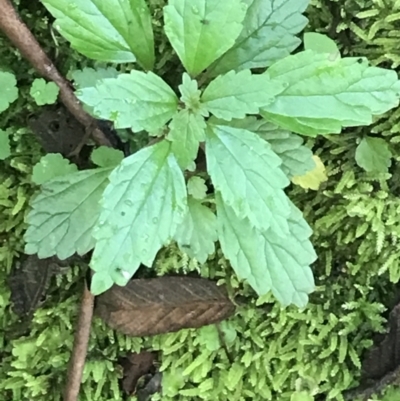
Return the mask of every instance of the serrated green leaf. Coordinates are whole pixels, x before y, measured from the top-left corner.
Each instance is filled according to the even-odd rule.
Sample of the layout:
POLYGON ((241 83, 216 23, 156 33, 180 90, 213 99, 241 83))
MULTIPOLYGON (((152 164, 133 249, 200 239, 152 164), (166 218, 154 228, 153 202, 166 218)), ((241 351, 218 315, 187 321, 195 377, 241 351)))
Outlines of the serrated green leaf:
POLYGON ((220 241, 223 253, 230 262, 238 277, 247 281, 260 297, 270 291, 284 305, 294 304, 302 308, 308 303, 308 294, 314 290, 314 282, 310 264, 314 262, 316 258, 315 252, 309 239, 312 232, 299 210, 291 203, 291 214, 288 220, 290 234, 284 238, 276 236, 273 230, 261 231, 253 227, 248 219, 240 219, 231 207, 224 203, 221 195, 217 192, 216 197, 218 229, 220 241))
POLYGON ((74 82, 74 85, 76 89, 86 88, 91 87, 95 87, 97 82, 100 80, 108 78, 116 78, 120 74, 114 67, 100 68, 92 68, 86 67, 81 70, 75 70, 70 73, 71 78, 74 82))
POLYGON ((204 105, 200 101, 201 92, 198 88, 198 84, 196 80, 192 80, 188 74, 184 72, 182 79, 182 84, 178 86, 180 91, 181 95, 181 99, 185 104, 186 108, 196 114, 200 114, 203 116, 207 117, 209 114, 204 105))
POLYGON ((41 106, 47 104, 54 104, 57 99, 59 91, 59 87, 53 82, 46 82, 44 79, 40 78, 34 80, 30 89, 30 94, 34 99, 37 105, 41 106))
POLYGON ((189 179, 187 184, 187 188, 188 194, 192 196, 194 199, 203 200, 206 196, 207 191, 207 187, 204 179, 200 177, 194 176, 189 179))
POLYGON ((168 244, 172 239, 178 226, 182 222, 187 210, 187 196, 183 174, 170 150, 170 142, 163 141, 145 148, 125 159, 121 163, 110 175, 110 183, 104 192, 102 199, 102 212, 93 234, 96 244, 91 262, 91 266, 95 273, 108 274, 114 282, 120 285, 125 285, 142 263, 147 266, 151 266, 157 253, 162 246, 168 244))
POLYGON ((212 117, 209 122, 215 125, 227 125, 236 128, 244 129, 255 133, 265 140, 270 144, 273 151, 281 158, 282 162, 281 168, 284 173, 290 178, 296 175, 303 175, 315 168, 315 164, 312 151, 307 147, 303 145, 303 139, 299 136, 288 131, 283 130, 275 125, 264 120, 257 119, 256 117, 250 116, 243 119, 233 119, 230 121, 223 120, 212 117))
POLYGON ((4 160, 10 156, 11 154, 11 150, 10 146, 9 135, 7 132, 0 129, 0 160, 4 160))
POLYGON ((239 218, 248 217, 253 225, 262 229, 272 228, 277 235, 286 235, 288 231, 287 219, 290 214, 290 206, 289 201, 283 190, 290 182, 280 168, 281 160, 272 150, 270 145, 255 134, 249 131, 225 126, 214 126, 210 125, 207 130, 206 147, 207 168, 212 180, 215 189, 221 192, 224 202, 235 210, 239 218))
POLYGON ((39 194, 31 202, 32 208, 27 217, 28 228, 24 237, 26 244, 25 251, 28 255, 37 253, 39 258, 46 258, 55 255, 62 260, 71 256, 75 253, 83 255, 90 251, 94 246, 95 242, 92 236, 92 230, 100 214, 99 200, 108 182, 108 176, 113 169, 97 169, 82 171, 56 178, 44 183, 39 194))
POLYGON ((242 24, 246 11, 246 5, 240 0, 189 0, 170 0, 164 10, 165 31, 168 38, 190 76, 196 76, 204 70, 234 44, 242 29, 242 24))
POLYGON ((231 71, 224 75, 219 76, 209 84, 202 95, 201 100, 208 111, 218 117, 229 121, 233 118, 244 118, 246 114, 258 114, 260 108, 273 102, 275 96, 283 91, 286 87, 283 83, 276 81, 271 81, 267 75, 263 74, 252 74, 250 70, 245 70, 237 73, 231 71))
POLYGON ((95 149, 92 153, 90 158, 93 163, 100 167, 114 167, 118 165, 123 160, 124 156, 123 152, 119 150, 104 146, 100 146, 100 147, 95 149))
MULTIPOLYGON (((272 79, 276 79, 289 85, 286 90, 277 95, 274 102, 263 108, 262 114, 266 119, 279 124, 279 118, 284 117, 285 128, 299 133, 308 134, 303 128, 299 131, 298 120, 307 127, 307 122, 315 120, 319 127, 322 119, 328 120, 332 125, 333 133, 339 133, 342 127, 368 125, 372 123, 373 116, 380 115, 398 105, 399 101, 400 84, 395 71, 369 66, 367 60, 360 58, 344 58, 331 61, 328 54, 319 54, 308 50, 286 58, 276 63, 269 68, 266 74, 272 79), (289 124, 293 118, 293 125, 289 124)), ((315 132, 315 127, 312 123, 312 136, 315 132)))
POLYGON ((214 242, 218 240, 216 218, 213 212, 199 201, 189 196, 188 201, 188 211, 183 221, 179 226, 174 237, 180 248, 184 252, 192 258, 196 258, 201 263, 205 263, 209 255, 215 252, 215 247, 214 242))
MULTIPOLYGON (((299 136, 288 131, 283 130, 271 123, 254 118, 253 129, 250 125, 247 129, 258 134, 270 144, 272 149, 282 160, 282 165, 281 167, 285 174, 290 178, 296 175, 300 176, 305 174, 315 168, 315 164, 312 151, 307 147, 303 145, 303 139, 299 136)), ((245 121, 249 118, 239 121, 247 122, 245 121)))
POLYGON ((305 50, 311 50, 317 53, 327 53, 340 58, 340 52, 335 42, 326 35, 314 32, 306 32, 303 37, 303 42, 305 50))
POLYGON ((199 142, 205 141, 205 132, 206 124, 204 119, 201 115, 193 113, 185 108, 175 115, 169 125, 170 131, 167 137, 172 143, 172 150, 179 164, 182 169, 187 169, 190 164, 195 160, 198 152, 199 142))
POLYGON ((134 131, 146 130, 152 132, 156 131, 163 127, 173 116, 177 110, 178 98, 170 87, 159 77, 151 72, 147 73, 139 71, 133 70, 128 74, 120 74, 116 79, 108 78, 98 81, 95 88, 82 88, 76 92, 78 98, 84 103, 94 108, 94 111, 98 117, 109 120, 114 121, 116 128, 130 128, 134 131))
POLYGON ((392 154, 390 150, 387 142, 382 138, 371 137, 365 136, 361 141, 356 150, 355 157, 357 164, 367 172, 374 172, 386 173, 391 164, 392 154))
POLYGON ((97 273, 93 275, 90 285, 90 292, 94 295, 99 295, 106 291, 112 287, 114 283, 112 279, 109 274, 105 273, 97 273))
MULTIPOLYGON (((94 69, 94 68, 85 67, 83 70, 75 70, 70 73, 70 79, 74 80, 74 85, 76 89, 80 89, 85 88, 85 93, 87 98, 91 92, 93 97, 97 96, 96 84, 100 81, 109 78, 117 78, 119 74, 115 68, 111 67, 94 69)), ((94 108, 83 103, 83 107, 85 111, 94 116, 96 116, 96 114, 93 109, 94 108)))
POLYGON ((71 164, 69 160, 64 158, 61 154, 47 154, 41 158, 39 162, 33 167, 32 176, 32 182, 38 185, 42 185, 44 183, 53 179, 53 178, 74 173, 78 171, 76 164, 71 164))
POLYGON ((152 70, 154 62, 154 44, 151 17, 146 0, 119 0, 117 5, 101 0, 77 0, 73 2, 66 0, 42 0, 43 4, 56 19, 55 26, 66 39, 71 42, 71 46, 79 52, 89 58, 105 62, 124 63, 137 61, 144 69, 152 70))
POLYGON ((248 5, 248 9, 243 24, 243 28, 234 45, 218 60, 211 66, 210 70, 213 76, 225 73, 232 70, 239 71, 245 69, 268 67, 276 61, 285 58, 300 45, 301 40, 294 36, 302 31, 308 21, 302 14, 309 5, 309 0, 277 0, 273 1, 257 0, 244 0, 248 5))
POLYGON ((12 102, 13 103, 18 97, 18 89, 16 86, 17 82, 14 74, 7 72, 0 71, 0 113, 6 110, 12 102))

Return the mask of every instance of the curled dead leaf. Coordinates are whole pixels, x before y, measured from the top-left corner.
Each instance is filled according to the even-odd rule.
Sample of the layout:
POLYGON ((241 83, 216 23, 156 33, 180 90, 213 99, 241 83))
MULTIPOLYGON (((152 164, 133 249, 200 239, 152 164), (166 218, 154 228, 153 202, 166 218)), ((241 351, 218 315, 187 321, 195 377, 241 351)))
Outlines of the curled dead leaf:
POLYGON ((177 331, 184 328, 197 328, 224 320, 234 313, 235 307, 228 297, 226 292, 222 287, 218 287, 215 282, 203 278, 181 277, 164 277, 150 279, 134 279, 124 287, 114 286, 109 290, 97 297, 96 306, 96 314, 107 323, 110 327, 127 335, 134 336, 148 336, 177 331))

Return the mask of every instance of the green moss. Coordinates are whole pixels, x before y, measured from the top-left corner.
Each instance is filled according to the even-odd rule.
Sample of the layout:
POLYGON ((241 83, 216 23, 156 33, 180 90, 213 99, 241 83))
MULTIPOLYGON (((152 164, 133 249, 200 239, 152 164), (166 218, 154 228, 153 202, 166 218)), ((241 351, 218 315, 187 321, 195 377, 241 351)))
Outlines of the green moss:
MULTIPOLYGON (((279 393, 281 401, 289 400, 295 388, 309 389, 330 399, 341 399, 341 391, 357 383, 360 373, 360 357, 372 344, 370 339, 375 332, 383 332, 385 309, 393 305, 396 285, 400 278, 399 253, 400 224, 397 216, 400 209, 397 165, 391 169, 391 176, 369 176, 356 166, 354 159, 357 138, 370 132, 369 128, 346 131, 341 135, 309 143, 326 164, 329 180, 320 192, 305 192, 297 187, 291 190, 294 201, 303 211, 314 229, 313 241, 320 256, 314 268, 318 288, 304 312, 291 307, 284 310, 270 297, 257 301, 251 289, 238 283, 226 261, 218 254, 204 266, 200 266, 171 247, 163 252, 156 265, 157 273, 198 270, 203 276, 216 279, 241 295, 243 301, 236 315, 223 325, 227 349, 221 345, 213 327, 141 339, 131 339, 107 329, 99 319, 94 321, 80 401, 123 400, 117 384, 121 373, 116 361, 121 354, 146 348, 160 350, 164 393, 161 400, 274 400, 279 393)), ((22 238, 27 202, 34 190, 30 182, 31 166, 39 159, 41 151, 25 126, 26 112, 37 109, 28 93, 29 85, 36 76, 28 65, 1 38, 0 53, 2 63, 16 73, 22 96, 0 119, 0 128, 12 130, 14 158, 8 163, 0 162, 0 338, 2 361, 0 368, 0 400, 61 401, 61 392, 73 339, 73 325, 81 291, 82 273, 75 269, 53 281, 46 304, 36 312, 30 331, 25 337, 13 339, 6 333, 17 319, 11 314, 6 278, 15 259, 23 249, 22 238)), ((376 64, 398 67, 400 58, 397 35, 399 6, 395 0, 358 0, 324 1, 315 1, 309 12, 311 23, 310 29, 325 32, 337 11, 342 12, 336 29, 343 51, 349 54, 367 55, 376 64)), ((59 47, 57 51, 42 10, 36 11, 31 2, 21 2, 22 15, 65 74, 71 68, 89 63, 67 49, 65 42, 56 35, 59 47)), ((397 162, 399 158, 399 112, 395 111, 376 122, 373 131, 387 138, 397 162)), ((166 60, 165 74, 174 62, 172 56, 166 60)))

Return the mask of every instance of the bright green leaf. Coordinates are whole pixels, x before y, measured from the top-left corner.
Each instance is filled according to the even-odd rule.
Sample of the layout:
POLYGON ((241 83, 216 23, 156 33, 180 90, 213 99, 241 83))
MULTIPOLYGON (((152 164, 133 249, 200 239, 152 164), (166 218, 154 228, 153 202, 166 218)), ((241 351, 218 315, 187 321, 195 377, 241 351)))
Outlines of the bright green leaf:
POLYGON ((388 144, 383 138, 369 137, 367 136, 362 139, 360 143, 357 147, 355 157, 357 164, 367 172, 375 172, 386 173, 391 164, 392 153, 389 148, 388 144))
POLYGON ((203 94, 201 100, 208 111, 218 117, 229 121, 233 118, 244 118, 246 114, 258 114, 259 108, 268 105, 274 101, 274 97, 285 89, 285 85, 277 81, 271 81, 267 75, 263 74, 252 75, 251 70, 245 70, 238 73, 231 71, 224 75, 219 76, 208 85, 203 94))
POLYGON ((252 68, 261 68, 269 66, 278 60, 283 59, 299 46, 302 41, 294 36, 302 31, 307 23, 307 19, 302 14, 309 5, 309 0, 277 0, 273 1, 257 0, 244 0, 249 5, 246 16, 243 22, 244 27, 234 45, 218 60, 211 67, 212 75, 215 76, 233 70, 237 71, 252 68))
POLYGON ((314 398, 309 392, 305 391, 295 391, 291 396, 290 401, 314 401, 314 398))
POLYGON ((183 221, 178 228, 174 238, 178 244, 181 250, 191 257, 196 259, 201 263, 205 263, 209 255, 215 251, 215 247, 214 242, 218 240, 216 218, 213 212, 199 201, 190 197, 188 199, 188 211, 183 221))
POLYGON ((9 135, 7 132, 0 129, 0 160, 4 160, 10 156, 11 154, 11 150, 10 146, 9 135))
POLYGON ((209 114, 204 105, 200 101, 201 92, 198 88, 198 84, 196 80, 192 80, 188 74, 184 72, 183 76, 182 83, 179 88, 181 95, 181 99, 189 110, 196 114, 200 114, 203 116, 207 117, 209 114))
POLYGON ((104 62, 123 63, 138 61, 144 69, 152 70, 154 62, 154 44, 151 17, 146 0, 119 0, 117 4, 102 0, 76 0, 72 2, 68 0, 43 0, 42 2, 52 15, 56 18, 55 26, 66 39, 71 42, 72 47, 87 57, 104 62))
POLYGON ((319 33, 313 32, 306 32, 303 38, 303 42, 305 50, 311 50, 317 53, 327 53, 333 56, 340 56, 340 52, 335 42, 327 36, 319 33))
POLYGON ((189 179, 187 184, 187 188, 188 194, 192 196, 194 198, 199 200, 203 200, 206 196, 207 191, 207 187, 203 178, 195 176, 189 179))
POLYGON ((101 146, 93 151, 91 155, 91 161, 95 164, 100 167, 114 167, 118 165, 123 160, 124 156, 123 152, 119 150, 104 146, 101 146))
POLYGON ((75 70, 70 73, 71 78, 74 82, 74 85, 76 89, 86 88, 91 87, 95 87, 97 82, 100 80, 108 78, 116 78, 119 74, 117 70, 113 67, 101 68, 95 68, 97 69, 86 67, 81 70, 75 70))
POLYGON ((151 72, 147 73, 133 70, 128 74, 121 74, 116 78, 107 78, 103 80, 99 80, 95 88, 82 88, 76 92, 79 99, 84 103, 94 108, 95 114, 100 118, 114 121, 116 128, 131 128, 135 131, 146 130, 152 132, 159 130, 170 120, 177 110, 178 98, 170 87, 159 77, 151 72))
POLYGON ((34 99, 37 105, 41 106, 47 104, 54 104, 57 99, 59 91, 59 87, 53 82, 46 82, 44 79, 40 78, 34 80, 30 89, 30 94, 34 99))
POLYGON ((312 232, 299 210, 291 203, 291 214, 288 221, 289 227, 289 234, 284 238, 276 236, 273 230, 261 231, 253 227, 248 219, 240 219, 231 207, 224 203, 221 196, 217 193, 216 199, 217 207, 217 216, 219 237, 223 253, 230 262, 233 268, 240 279, 246 280, 259 296, 263 295, 271 291, 278 301, 284 305, 294 304, 302 308, 308 303, 308 294, 314 290, 314 282, 310 264, 316 260, 316 255, 309 238, 312 232))
POLYGON ((256 133, 270 144, 272 149, 282 160, 282 169, 289 178, 295 175, 303 175, 315 168, 315 164, 312 151, 307 147, 303 145, 303 139, 299 136, 290 132, 283 130, 271 123, 252 117, 248 117, 240 120, 235 119, 230 122, 223 123, 236 128, 241 128, 256 133))
POLYGON ((204 347, 209 351, 213 352, 219 350, 221 345, 220 344, 220 340, 218 330, 216 325, 208 325, 200 328, 196 335, 196 341, 198 341, 200 345, 204 347))
POLYGON ((211 126, 207 129, 206 148, 207 168, 212 180, 215 189, 221 192, 224 202, 236 212, 239 218, 248 217, 253 225, 262 229, 272 228, 279 235, 286 235, 288 231, 287 219, 290 213, 290 205, 287 197, 283 190, 290 182, 280 168, 281 160, 272 150, 268 143, 250 131, 224 126, 211 126))
POLYGON ((93 295, 97 296, 111 288, 114 283, 111 277, 106 273, 97 273, 95 274, 94 274, 91 280, 91 284, 90 289, 93 295))
POLYGON ((39 194, 31 202, 32 209, 29 213, 27 218, 28 228, 24 237, 26 244, 25 251, 28 255, 37 253, 39 258, 46 258, 54 255, 63 260, 75 254, 84 255, 94 247, 95 242, 92 236, 92 230, 99 217, 100 211, 99 201, 108 181, 108 177, 112 169, 95 169, 82 171, 56 178, 44 183, 39 194))
POLYGON ((164 10, 165 31, 168 38, 187 71, 191 76, 196 76, 204 70, 219 57, 231 48, 243 27, 242 22, 246 12, 246 5, 240 0, 170 0, 164 10))
POLYGON ((237 337, 237 332, 234 325, 231 321, 224 320, 219 324, 223 337, 224 342, 229 346, 230 345, 234 344, 235 341, 237 337))
POLYGON ((18 97, 18 89, 16 86, 17 82, 15 77, 12 73, 0 71, 0 113, 6 110, 12 102, 14 102, 18 97))
POLYGON ((91 266, 95 273, 108 274, 117 285, 125 285, 142 263, 147 266, 151 266, 159 249, 171 241, 179 224, 182 222, 187 210, 187 194, 183 175, 174 157, 170 151, 170 142, 164 141, 145 148, 125 159, 121 163, 110 175, 110 183, 104 192, 102 199, 102 211, 93 235, 97 241, 91 262, 91 266))
POLYGON ((284 120, 284 128, 300 133, 309 134, 302 127, 300 131, 297 119, 305 126, 311 121, 312 134, 315 134, 314 119, 320 127, 323 118, 331 124, 332 133, 339 133, 342 127, 365 125, 371 124, 374 116, 380 115, 397 106, 399 102, 400 82, 395 71, 369 66, 366 60, 362 58, 344 58, 331 61, 328 54, 321 54, 310 51, 304 51, 288 57, 276 63, 269 68, 266 74, 272 79, 289 84, 286 90, 277 95, 274 102, 263 108, 262 114, 266 119, 278 124, 281 116, 284 120), (294 124, 289 124, 292 119, 294 124))
POLYGON ((198 152, 199 142, 205 141, 205 132, 206 124, 204 118, 198 114, 194 114, 185 108, 175 115, 169 125, 170 131, 167 137, 172 143, 172 150, 178 162, 182 169, 187 169, 196 158, 198 152))
POLYGON ((234 391, 239 385, 246 373, 246 370, 244 365, 236 361, 232 363, 232 364, 229 368, 227 377, 226 382, 226 386, 230 391, 234 391))
POLYGON ((286 130, 313 137, 320 135, 337 133, 341 133, 341 125, 340 121, 334 119, 324 118, 319 119, 317 118, 300 118, 290 117, 269 113, 262 110, 261 115, 267 120, 286 130))
MULTIPOLYGON (((115 68, 111 67, 94 69, 94 68, 85 67, 83 70, 75 70, 70 73, 70 79, 74 80, 74 85, 76 89, 80 89, 85 88, 85 93, 87 98, 91 92, 92 97, 96 97, 97 93, 96 84, 100 81, 109 78, 117 78, 119 74, 115 68)), ((84 104, 83 103, 83 107, 85 111, 94 116, 96 116, 96 114, 93 109, 94 108, 84 104)))
POLYGON ((33 167, 32 176, 32 180, 35 184, 40 185, 54 178, 73 173, 78 171, 76 164, 71 164, 69 160, 64 158, 61 154, 51 154, 51 153, 42 157, 38 163, 33 167))

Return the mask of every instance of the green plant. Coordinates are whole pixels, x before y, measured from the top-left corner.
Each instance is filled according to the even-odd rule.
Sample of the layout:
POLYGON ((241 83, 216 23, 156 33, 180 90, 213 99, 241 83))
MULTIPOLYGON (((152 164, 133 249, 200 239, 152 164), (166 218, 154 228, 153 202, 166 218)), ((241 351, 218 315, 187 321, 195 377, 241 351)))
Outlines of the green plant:
POLYGON ((37 253, 40 258, 56 255, 63 259, 75 253, 84 254, 94 248, 91 264, 93 271, 92 292, 99 295, 114 283, 125 285, 141 264, 151 266, 160 248, 174 240, 190 256, 204 262, 214 250, 214 241, 219 240, 223 252, 238 276, 248 282, 259 296, 271 291, 281 303, 304 306, 315 286, 310 266, 317 258, 310 241, 311 229, 284 191, 293 175, 301 175, 314 168, 312 155, 295 133, 309 136, 340 133, 343 127, 371 124, 374 117, 398 105, 399 83, 395 72, 370 66, 364 58, 341 58, 331 42, 316 35, 305 41, 308 48, 293 55, 288 55, 301 43, 295 36, 307 23, 302 14, 309 1, 282 1, 281 7, 268 1, 171 0, 164 9, 165 33, 186 70, 183 74, 179 98, 166 81, 151 71, 155 64, 154 43, 150 12, 145 1, 124 2, 121 8, 111 9, 102 1, 75 3, 45 0, 44 4, 56 19, 55 25, 79 52, 98 61, 121 64, 136 62, 144 71, 131 69, 129 73, 100 68, 76 82, 78 97, 96 117, 112 120, 118 129, 130 128, 134 133, 145 131, 154 137, 146 147, 119 162, 112 150, 95 162, 99 168, 60 175, 44 182, 27 218, 29 227, 25 235, 27 253, 37 253), (207 182, 209 190, 196 198, 187 192, 186 181, 194 175, 201 187, 207 182), (260 25, 256 16, 260 13, 270 13, 260 25), (207 168, 202 170, 200 161, 202 153, 206 156, 207 168), (279 7, 279 19, 285 12, 287 18, 276 28, 279 7), (92 25, 102 27, 101 33, 91 34, 92 25), (294 149, 298 162, 286 153, 294 149))

